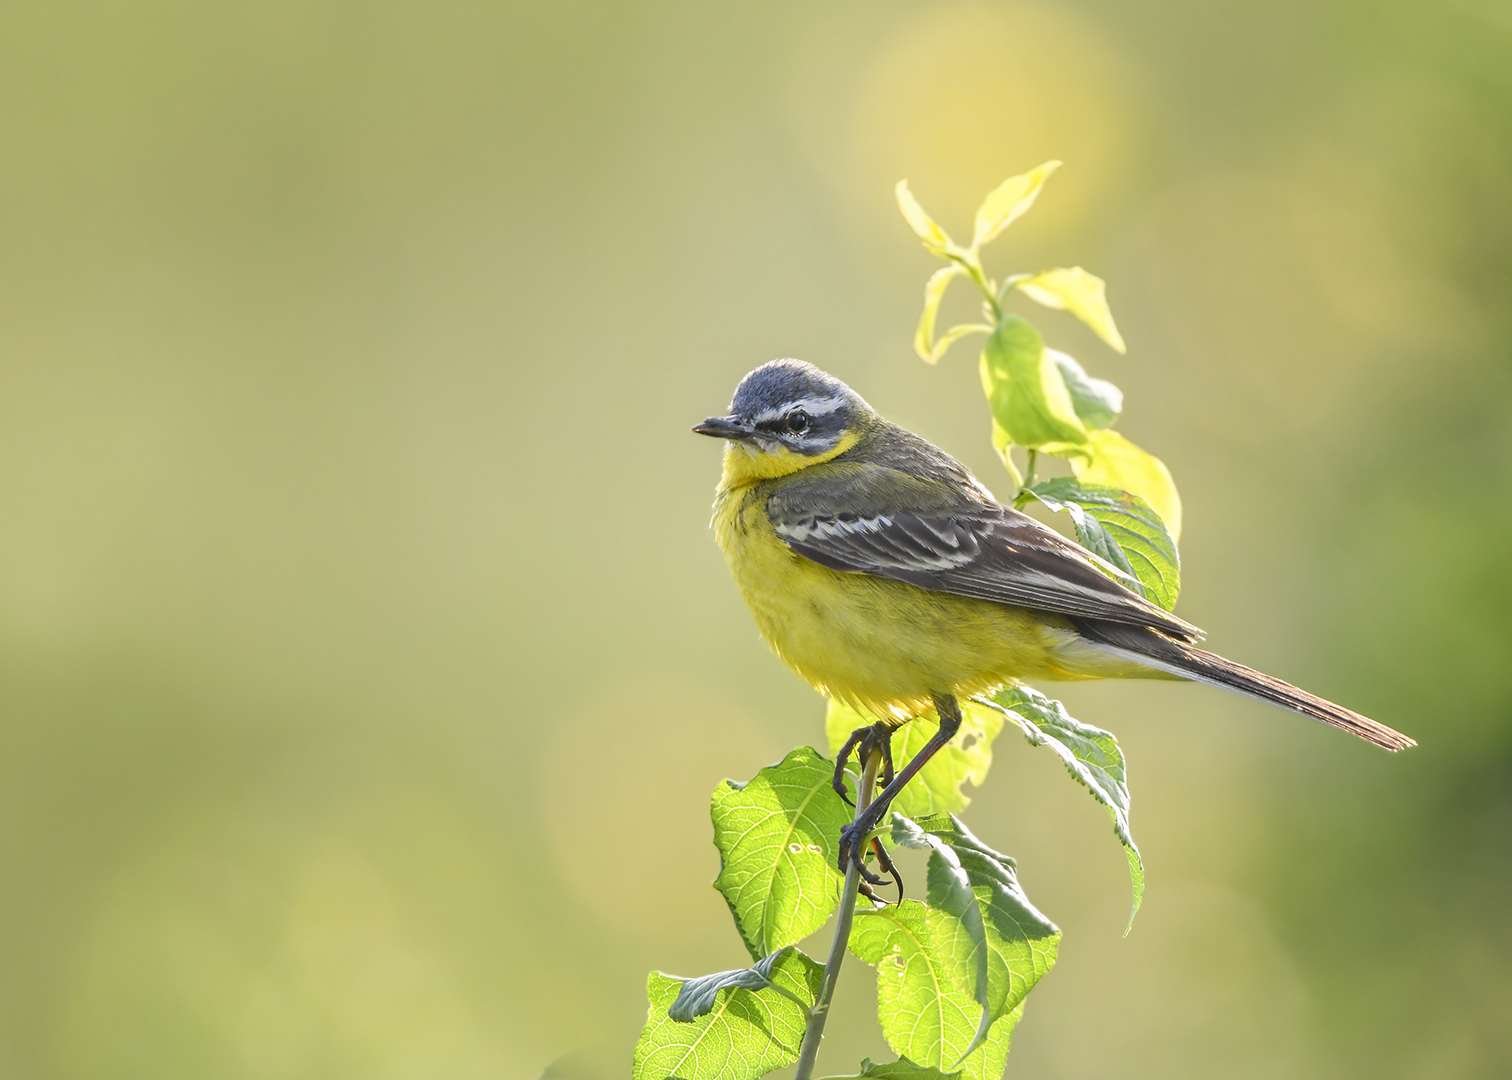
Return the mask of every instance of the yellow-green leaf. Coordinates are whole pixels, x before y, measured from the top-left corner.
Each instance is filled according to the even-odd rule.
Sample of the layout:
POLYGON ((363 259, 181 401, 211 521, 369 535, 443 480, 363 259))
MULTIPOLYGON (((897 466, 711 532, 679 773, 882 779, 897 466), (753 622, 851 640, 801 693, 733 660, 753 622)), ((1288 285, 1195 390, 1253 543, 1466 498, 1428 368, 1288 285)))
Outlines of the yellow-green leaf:
MULTIPOLYGON (((963 810, 971 801, 963 788, 968 781, 975 787, 984 783, 992 762, 992 745, 1002 728, 1002 716, 988 708, 962 703, 963 721, 955 738, 929 760, 912 783, 905 787, 893 804, 893 809, 912 817, 963 810)), ((938 716, 932 711, 905 724, 893 736, 891 747, 896 769, 901 770, 938 730, 938 716)), ((829 701, 825 727, 831 753, 836 754, 853 731, 877 720, 833 699, 829 701)))
POLYGON ((903 216, 913 230, 919 237, 928 251, 944 258, 953 246, 952 242, 941 226, 924 210, 910 190, 906 180, 901 180, 896 187, 895 192, 899 208, 903 216))
POLYGON ((991 326, 984 324, 959 324, 952 327, 943 335, 934 342, 930 362, 937 363, 954 342, 970 334, 989 334, 993 331, 991 326))
POLYGON ((1011 315, 1005 317, 984 345, 980 366, 981 380, 994 418, 994 441, 1000 450, 1009 443, 1058 453, 1087 443, 1088 431, 1078 416, 1058 365, 1044 347, 1040 334, 1027 320, 1011 315))
POLYGON ((1103 280, 1079 267, 1046 270, 1018 281, 1016 287, 1032 299, 1048 307, 1067 311, 1079 318, 1111 347, 1120 353, 1126 352, 1126 346, 1115 324, 1106 299, 1106 286, 1103 280))
POLYGON ((1072 400, 1073 406, 1078 416, 1089 429, 1107 428, 1115 421, 1123 407, 1123 395, 1120 389, 1109 381, 1090 377, 1075 359, 1063 352, 1047 348, 1046 352, 1057 364, 1072 400))
POLYGON ((991 327, 979 324, 965 324, 952 327, 941 339, 935 340, 934 333, 940 305, 951 281, 966 274, 966 269, 956 262, 935 272, 926 283, 923 308, 914 339, 914 346, 917 354, 928 363, 936 364, 955 341, 969 333, 991 333, 991 327))
POLYGON ((1032 206, 1043 184, 1061 163, 1053 159, 1028 172, 1009 178, 988 194, 976 212, 973 248, 977 248, 993 239, 1032 206))
POLYGON ((1111 429, 1091 431, 1087 440, 1090 458, 1072 460, 1073 473, 1083 482, 1122 489, 1140 497, 1158 513, 1173 540, 1179 541, 1182 527, 1182 504, 1172 476, 1164 463, 1111 429))
POLYGON ((796 950, 785 952, 766 973, 769 983, 763 990, 733 984, 718 990, 711 1008, 688 1023, 671 1018, 670 1012, 685 986, 685 980, 652 971, 646 987, 649 1003, 647 1022, 635 1047, 632 1080, 669 1080, 674 1077, 691 1077, 703 1080, 751 1080, 797 1061, 810 1007, 803 1003, 817 1000, 823 977, 823 967, 796 950))

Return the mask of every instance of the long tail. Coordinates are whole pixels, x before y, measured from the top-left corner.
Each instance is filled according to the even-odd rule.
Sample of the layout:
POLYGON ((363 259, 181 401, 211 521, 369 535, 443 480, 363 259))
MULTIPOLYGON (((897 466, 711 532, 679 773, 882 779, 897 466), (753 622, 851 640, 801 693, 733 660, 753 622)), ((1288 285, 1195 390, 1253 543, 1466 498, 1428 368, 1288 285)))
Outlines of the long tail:
POLYGON ((1226 659, 1222 656, 1176 641, 1152 629, 1089 619, 1076 619, 1075 623, 1083 636, 1107 652, 1128 661, 1182 678, 1212 685, 1272 703, 1347 732, 1393 752, 1417 745, 1415 740, 1379 722, 1264 673, 1226 659))

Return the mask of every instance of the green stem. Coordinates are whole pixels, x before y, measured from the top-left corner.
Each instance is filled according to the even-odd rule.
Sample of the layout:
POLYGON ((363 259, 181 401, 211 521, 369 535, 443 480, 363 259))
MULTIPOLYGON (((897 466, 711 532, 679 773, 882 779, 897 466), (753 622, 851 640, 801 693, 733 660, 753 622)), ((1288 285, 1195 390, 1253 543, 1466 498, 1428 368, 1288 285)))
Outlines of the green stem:
POLYGON ((1037 465, 1038 450, 1034 448, 1026 448, 1026 464, 1024 478, 1020 491, 1026 490, 1034 484, 1037 465))
MULTIPOLYGON (((846 953, 854 916, 860 881, 858 861, 853 860, 847 869, 838 911, 835 931, 818 998, 809 1013, 794 1080, 810 1080, 839 972, 846 953)), ((880 750, 874 750, 863 763, 861 778, 857 786, 856 815, 857 820, 871 802, 882 757, 880 750)))

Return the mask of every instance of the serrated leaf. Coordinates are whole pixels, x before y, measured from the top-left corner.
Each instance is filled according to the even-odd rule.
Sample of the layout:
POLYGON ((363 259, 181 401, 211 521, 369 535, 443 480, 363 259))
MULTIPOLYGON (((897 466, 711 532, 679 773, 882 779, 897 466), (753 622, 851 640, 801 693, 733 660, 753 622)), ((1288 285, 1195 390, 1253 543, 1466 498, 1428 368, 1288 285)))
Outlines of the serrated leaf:
POLYGON ((795 943, 821 927, 837 905, 843 880, 835 869, 838 834, 851 819, 851 811, 831 787, 833 763, 806 746, 790 752, 780 764, 764 768, 746 785, 725 781, 713 793, 711 814, 722 865, 714 886, 723 894, 754 960, 795 943))
POLYGON ((893 1051, 925 1066, 959 1071, 962 1080, 999 1080, 1005 1064, 1011 1033, 1022 1013, 1016 1009, 993 1024, 986 1039, 957 1066, 961 1054, 972 1043, 982 1012, 970 989, 960 986, 955 978, 955 960, 936 949, 934 927, 950 917, 911 899, 900 904, 870 911, 858 910, 849 943, 850 952, 878 969, 878 1019, 893 1051))
POLYGON ((859 1072, 850 1076, 821 1078, 821 1080, 960 1080, 961 1075, 959 1071, 946 1073, 932 1067, 917 1065, 904 1056, 895 1061, 883 1063, 874 1063, 868 1058, 863 1058, 859 1072))
POLYGON ((1066 512, 1071 516, 1079 544, 1106 563, 1102 569, 1132 591, 1148 598, 1144 585, 1136 575, 1125 553, 1098 519, 1086 511, 1078 501, 1056 499, 1049 490, 1041 491, 1045 483, 1023 491, 1014 504, 1020 506, 1031 498, 1035 498, 1053 512, 1066 512))
POLYGON ((748 968, 737 969, 681 980, 682 988, 668 1012, 671 1019, 681 1022, 689 1022, 714 1010, 719 991, 728 988, 759 990, 770 988, 777 993, 790 997, 805 1008, 807 1004, 792 995, 772 979, 772 968, 791 950, 788 945, 748 968))
POLYGON ((1078 266, 1046 270, 1016 281, 1016 287, 1026 295, 1045 306, 1067 311, 1077 317, 1117 352, 1125 353, 1126 346, 1115 324, 1106 299, 1106 284, 1102 279, 1078 266))
POLYGON ((1047 348, 1046 352, 1056 362, 1071 398, 1074 411, 1089 430, 1105 428, 1111 425, 1123 408, 1123 392, 1109 381, 1089 376, 1076 360, 1064 352, 1047 348))
POLYGON ((1009 178, 988 194, 976 212, 973 245, 974 249, 992 240, 1032 206, 1046 180, 1060 165, 1061 161, 1051 160, 1026 173, 1009 178))
MULTIPOLYGON (((893 809, 910 817, 964 810, 971 800, 963 788, 968 781, 974 787, 984 783, 992 762, 992 744, 1002 729, 1003 716, 989 709, 963 702, 961 727, 954 738, 929 761, 893 803, 893 809)), ((932 711, 905 724, 893 734, 892 747, 895 768, 901 771, 938 730, 938 718, 932 711)), ((831 698, 826 717, 826 732, 831 754, 837 753, 853 730, 877 721, 831 698)))
POLYGON ((1056 453, 1073 452, 1088 441, 1088 431, 1077 415, 1058 365, 1045 349, 1039 332, 1027 320, 1008 314, 988 338, 981 353, 980 376, 994 418, 994 442, 1001 451, 1006 445, 1019 445, 1056 453))
POLYGON ((954 248, 954 244, 940 225, 924 210, 910 190, 906 180, 900 180, 895 189, 895 196, 902 215, 930 253, 946 258, 954 248))
POLYGON ((973 998, 983 1007, 975 1037, 980 1040, 1001 1016, 1018 1007, 1034 984, 1054 965, 1059 938, 1058 928, 1033 907, 1017 882, 1015 861, 980 842, 954 815, 940 814, 914 821, 893 815, 893 841, 908 846, 932 848, 928 869, 927 906, 952 918, 932 923, 935 948, 956 960, 955 978, 972 987, 973 998))
POLYGON ((772 986, 759 990, 731 987, 719 989, 712 1009, 691 1022, 675 1021, 669 1014, 685 983, 681 980, 653 971, 647 979, 648 1018, 634 1051, 633 1080, 751 1080, 797 1060, 810 1005, 817 999, 823 975, 823 967, 795 949, 784 954, 771 969, 772 986), (776 992, 779 985, 790 997, 776 992))
POLYGON ((1077 478, 1085 483, 1102 485, 1127 491, 1140 497, 1156 511, 1174 541, 1179 542, 1182 529, 1182 504, 1173 479, 1164 463, 1110 428, 1091 432, 1083 456, 1072 461, 1072 468, 1077 478))
POLYGON ((1144 889, 1144 871, 1142 859, 1130 829, 1130 798, 1125 759, 1115 737, 1111 733, 1079 722, 1068 714, 1062 703, 1026 686, 1015 686, 999 691, 992 699, 1015 720, 1033 745, 1048 745, 1060 756, 1073 778, 1086 787, 1094 798, 1108 809, 1118 838, 1125 849, 1129 865, 1133 894, 1130 927, 1140 906, 1144 889))
POLYGON ((1180 590, 1180 567, 1178 549, 1159 516, 1144 500, 1124 490, 1084 483, 1072 477, 1057 477, 1034 485, 1028 492, 1052 510, 1070 512, 1081 544, 1135 579, 1135 583, 1146 598, 1168 610, 1173 610, 1180 590))

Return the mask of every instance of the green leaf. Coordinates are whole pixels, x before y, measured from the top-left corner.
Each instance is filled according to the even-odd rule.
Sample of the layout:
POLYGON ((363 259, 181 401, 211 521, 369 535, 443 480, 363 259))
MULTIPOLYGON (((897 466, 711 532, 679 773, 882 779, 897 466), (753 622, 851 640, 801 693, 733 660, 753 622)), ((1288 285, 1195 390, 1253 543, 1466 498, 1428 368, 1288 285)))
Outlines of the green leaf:
POLYGON ((759 990, 770 988, 806 1008, 806 1003, 772 981, 772 968, 793 948, 789 945, 764 958, 751 967, 726 971, 699 977, 680 980, 683 986, 672 1006, 667 1011, 671 1019, 681 1022, 689 1022, 712 1011, 716 1004, 718 991, 728 988, 759 990))
POLYGON ((927 877, 927 903, 930 909, 950 917, 932 923, 936 949, 954 958, 957 983, 971 986, 973 997, 982 1009, 974 1039, 980 1040, 1000 1017, 1018 1007, 1033 986, 1054 964, 1059 938, 1058 928, 1033 907, 1017 883, 1015 861, 983 844, 953 815, 939 814, 913 822, 897 814, 893 816, 893 840, 906 846, 932 848, 927 877))
POLYGON ((1123 392, 1111 382, 1089 376, 1077 361, 1066 353, 1047 348, 1046 352, 1055 361, 1067 388, 1075 412, 1089 430, 1105 428, 1111 425, 1123 408, 1123 392))
POLYGON ((945 1073, 933 1067, 917 1065, 904 1056, 895 1061, 883 1063, 874 1063, 868 1058, 863 1058, 859 1072, 850 1076, 821 1078, 821 1080, 959 1080, 961 1075, 960 1071, 945 1073))
POLYGON ((777 765, 764 768, 746 785, 725 781, 713 793, 711 814, 722 865, 714 886, 723 894, 754 960, 795 943, 821 927, 837 905, 843 879, 835 869, 837 840, 841 829, 851 821, 851 811, 831 787, 833 763, 807 747, 793 750, 777 765))
POLYGON ((1123 585, 1138 594, 1149 598, 1144 586, 1135 573, 1125 553, 1113 539, 1101 521, 1087 512, 1079 502, 1054 498, 1049 490, 1039 491, 1046 484, 1041 484, 1020 493, 1014 505, 1020 507, 1030 499, 1036 499, 1053 512, 1065 511, 1071 516, 1079 543, 1106 564, 1103 569, 1123 585))
POLYGON ((1046 180, 1060 165, 1061 161, 1051 160, 1026 173, 1009 178, 988 194, 976 212, 973 245, 973 250, 992 240, 1032 206, 1046 180))
POLYGON ((928 363, 937 363, 943 354, 943 349, 936 353, 934 334, 939 308, 950 283, 956 278, 965 274, 965 269, 958 264, 951 264, 936 271, 926 282, 923 308, 916 330, 914 345, 917 354, 928 363))
POLYGON ((1124 490, 1084 483, 1072 477, 1057 477, 1035 485, 1026 492, 1053 510, 1070 512, 1081 544, 1118 568, 1125 575, 1132 575, 1139 592, 1168 611, 1174 608, 1180 588, 1180 569, 1178 549, 1159 516, 1145 501, 1124 490))
POLYGON ((902 215, 930 253, 942 257, 949 257, 957 248, 940 225, 924 210, 910 190, 906 180, 900 180, 895 189, 895 196, 902 215))
POLYGON ((892 1050, 930 1068, 960 1070, 961 1080, 999 1080, 1005 1064, 1011 1033, 1022 1012, 1016 1009, 994 1023, 986 1039, 961 1062, 960 1056, 970 1045, 979 1025, 981 1008, 970 989, 957 983, 955 958, 941 953, 935 943, 935 927, 950 917, 911 899, 900 904, 870 911, 858 910, 848 946, 859 959, 878 968, 878 1017, 892 1050))
POLYGON ((1008 314, 988 338, 981 353, 980 370, 982 384, 994 418, 994 443, 1001 450, 1008 445, 1019 445, 1056 453, 1074 452, 1088 440, 1088 432, 1076 412, 1059 366, 1046 350, 1039 332, 1027 320, 1008 314))
POLYGON ((939 308, 949 284, 957 277, 967 275, 966 269, 957 262, 934 272, 926 284, 923 310, 916 331, 914 345, 917 354, 928 363, 938 363, 952 343, 967 335, 974 333, 990 333, 993 328, 984 324, 963 324, 954 326, 937 340, 934 336, 939 308))
POLYGON ((685 981, 653 971, 647 979, 648 1018, 634 1051, 633 1080, 751 1080, 797 1060, 810 1004, 817 1000, 823 974, 822 966, 795 949, 782 955, 770 972, 773 985, 761 990, 733 987, 718 989, 712 1009, 690 1022, 675 1021, 669 1013, 683 989, 685 981), (789 997, 777 992, 778 986, 788 992, 789 997))
POLYGON ((1106 299, 1106 286, 1103 280, 1079 267, 1046 270, 1034 275, 1016 280, 1016 287, 1032 299, 1046 306, 1067 311, 1076 316, 1117 352, 1125 353, 1126 346, 1115 324, 1106 299))
POLYGON ((1144 888, 1144 870, 1141 856, 1130 831, 1130 793, 1127 780, 1125 759, 1112 733, 1081 723, 1068 715, 1062 703, 1025 686, 1014 686, 1000 691, 991 699, 1019 724, 1032 745, 1049 745, 1062 759, 1071 775, 1107 808, 1113 820, 1115 833, 1125 849, 1134 892, 1129 927, 1141 904, 1144 888))
MULTIPOLYGON (((963 789, 968 780, 975 787, 984 783, 992 762, 992 744, 1002 729, 1003 719, 996 711, 963 702, 963 722, 956 736, 926 764, 912 782, 900 793, 892 808, 910 817, 964 810, 971 800, 963 789)), ((938 718, 932 711, 905 724, 893 735, 892 748, 895 767, 901 771, 938 729, 938 718)), ((826 716, 826 731, 831 754, 837 753, 854 729, 875 723, 877 718, 863 714, 831 698, 826 716)))
POLYGON ((1170 472, 1161 461, 1111 429, 1092 431, 1083 455, 1071 463, 1074 474, 1086 484, 1096 484, 1127 491, 1143 499, 1158 513, 1173 540, 1179 543, 1182 526, 1182 504, 1170 472))

